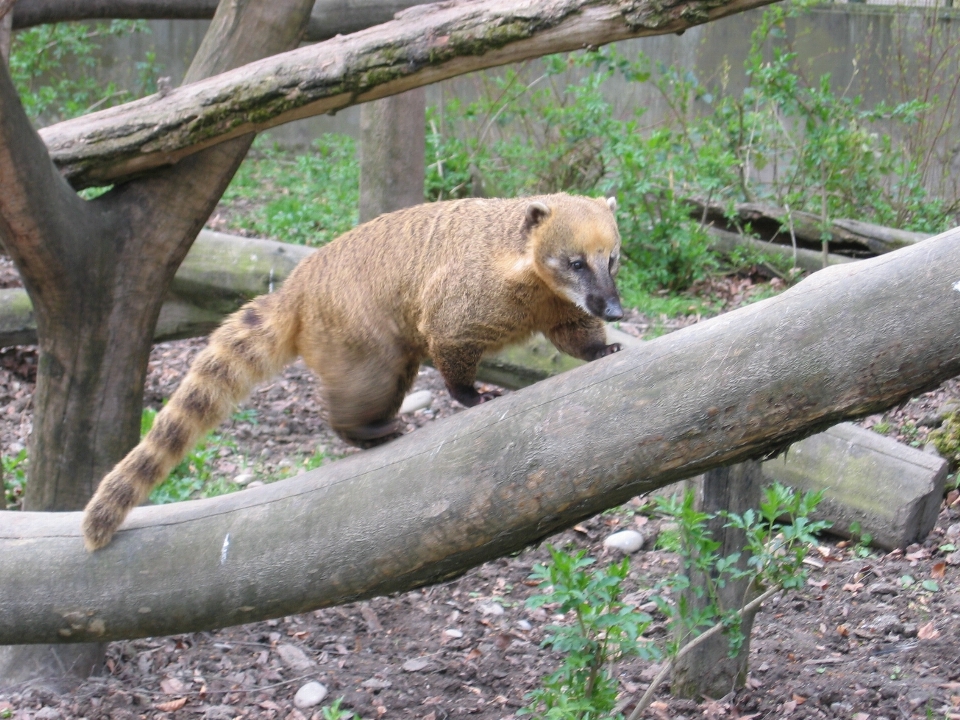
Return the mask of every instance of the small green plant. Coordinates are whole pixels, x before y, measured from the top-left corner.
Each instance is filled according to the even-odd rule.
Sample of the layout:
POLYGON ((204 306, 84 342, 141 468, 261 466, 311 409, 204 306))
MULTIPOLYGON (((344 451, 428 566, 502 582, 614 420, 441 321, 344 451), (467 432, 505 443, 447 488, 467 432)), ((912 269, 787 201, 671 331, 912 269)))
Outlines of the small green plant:
POLYGON ((947 414, 941 427, 929 433, 929 439, 940 454, 949 461, 954 468, 960 467, 960 411, 947 414))
MULTIPOLYGON (((227 448, 235 450, 236 446, 233 441, 211 433, 198 442, 179 465, 171 472, 168 478, 151 492, 150 501, 154 504, 163 504, 182 501, 199 496, 212 496, 234 491, 239 488, 229 482, 214 476, 214 462, 220 455, 222 449, 227 448)), ((143 412, 141 423, 141 436, 145 435, 152 427, 158 411, 147 407, 143 412)))
POLYGON ((19 508, 22 502, 23 494, 26 483, 27 455, 26 449, 22 449, 14 456, 3 455, 0 459, 2 463, 4 494, 4 507, 8 510, 19 508))
POLYGON ((862 526, 857 520, 849 524, 849 530, 851 538, 854 544, 852 549, 855 555, 862 558, 865 558, 871 555, 870 545, 873 539, 871 533, 862 532, 862 526))
POLYGON ((347 136, 327 134, 314 141, 311 151, 305 154, 295 154, 271 145, 267 139, 257 141, 223 196, 222 205, 229 211, 225 226, 286 242, 315 246, 328 242, 354 226, 358 222, 359 172, 355 141, 347 136))
POLYGON ((629 571, 628 558, 605 567, 593 567, 596 562, 582 551, 570 553, 548 546, 551 556, 549 564, 535 566, 531 578, 539 581, 542 593, 527 599, 527 607, 535 608, 550 604, 554 611, 570 616, 571 624, 548 626, 544 644, 565 654, 561 668, 544 679, 542 687, 530 693, 531 704, 519 712, 540 718, 582 720, 604 717, 614 708, 618 687, 610 668, 613 663, 627 656, 638 656, 651 660, 659 659, 660 654, 656 646, 641 639, 641 634, 651 622, 651 617, 622 602, 623 584, 629 571))
POLYGON ((583 552, 568 553, 549 546, 551 561, 535 567, 532 577, 540 581, 542 593, 527 600, 528 607, 546 606, 571 618, 569 624, 548 626, 544 643, 565 654, 561 667, 543 680, 543 685, 529 696, 532 702, 521 713, 558 720, 611 717, 618 691, 612 669, 616 660, 633 655, 654 661, 665 657, 668 661, 630 718, 638 717, 675 661, 695 646, 699 638, 723 630, 727 632, 732 654, 736 654, 745 639, 739 626, 746 605, 757 604, 778 590, 802 588, 807 582, 803 561, 817 534, 830 524, 808 519, 822 497, 820 493, 801 494, 777 483, 765 490, 759 508, 740 514, 721 512, 714 516, 695 509, 693 490, 680 497, 656 498, 658 509, 676 523, 676 544, 684 568, 661 583, 652 599, 672 630, 663 648, 641 638, 651 618, 622 602, 623 584, 629 573, 628 557, 603 569, 583 552), (745 537, 743 551, 721 556, 719 542, 708 532, 708 521, 722 516, 729 527, 741 530, 745 537), (723 607, 717 591, 730 581, 746 579, 751 591, 740 606, 723 607), (709 601, 696 610, 686 601, 684 591, 692 588, 709 601), (695 574, 707 582, 695 585, 692 580, 695 574))
POLYGON ((307 457, 303 462, 303 466, 306 471, 311 471, 323 465, 329 458, 325 448, 321 447, 315 450, 313 454, 307 457))
POLYGON ((339 697, 334 702, 327 706, 322 707, 321 710, 324 720, 360 720, 360 716, 345 709, 341 708, 344 697, 339 697))

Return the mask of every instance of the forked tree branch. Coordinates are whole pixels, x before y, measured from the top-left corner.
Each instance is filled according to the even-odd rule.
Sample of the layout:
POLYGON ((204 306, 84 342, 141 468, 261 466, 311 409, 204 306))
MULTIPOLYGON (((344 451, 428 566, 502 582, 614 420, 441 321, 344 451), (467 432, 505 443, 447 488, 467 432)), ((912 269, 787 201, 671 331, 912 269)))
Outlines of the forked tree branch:
POLYGON ((284 53, 178 89, 162 97, 157 95, 45 128, 41 133, 57 165, 75 187, 110 183, 159 166, 175 162, 206 147, 251 132, 393 94, 472 71, 555 52, 568 51, 629 38, 675 32, 724 16, 767 4, 772 0, 529 0, 522 3, 511 0, 456 1, 412 8, 400 14, 396 20, 350 35, 284 53))

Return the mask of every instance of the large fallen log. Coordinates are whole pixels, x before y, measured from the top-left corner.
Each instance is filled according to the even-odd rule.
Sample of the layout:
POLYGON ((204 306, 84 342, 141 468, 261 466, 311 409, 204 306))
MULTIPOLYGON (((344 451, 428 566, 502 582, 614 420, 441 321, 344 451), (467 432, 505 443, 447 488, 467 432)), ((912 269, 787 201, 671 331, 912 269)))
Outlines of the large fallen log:
POLYGON ((61 173, 76 187, 107 184, 156 167, 168 165, 209 146, 284 123, 384 97, 469 72, 543 55, 636 37, 670 33, 771 2, 767 0, 577 0, 477 0, 469 2, 452 0, 408 9, 388 23, 281 54, 173 90, 44 128, 40 133, 61 173))
POLYGON ((720 466, 768 454, 842 420, 880 410, 960 373, 960 228, 906 249, 862 262, 835 266, 817 273, 782 294, 613 355, 437 423, 390 443, 293 479, 219 498, 136 509, 109 548, 91 555, 82 548, 79 513, 6 513, 0 531, 0 644, 103 640, 191 631, 279 616, 442 581, 484 561, 516 550, 632 496, 720 466))

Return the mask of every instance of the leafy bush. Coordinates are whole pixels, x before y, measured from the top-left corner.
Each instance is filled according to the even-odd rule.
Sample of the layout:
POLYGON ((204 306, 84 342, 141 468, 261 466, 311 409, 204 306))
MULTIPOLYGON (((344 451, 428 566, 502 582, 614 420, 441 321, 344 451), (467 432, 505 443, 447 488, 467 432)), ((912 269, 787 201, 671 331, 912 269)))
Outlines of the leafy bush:
POLYGON ((716 263, 707 237, 685 200, 695 198, 729 207, 743 201, 762 201, 819 215, 825 227, 832 218, 847 217, 924 232, 937 232, 951 225, 958 199, 931 197, 924 186, 931 148, 895 143, 880 129, 899 126, 907 138, 911 128, 928 122, 937 99, 908 100, 891 107, 863 108, 862 99, 835 92, 828 74, 807 83, 784 33, 786 19, 804 10, 808 2, 769 7, 754 34, 745 67, 747 86, 741 94, 725 93, 724 82, 708 88, 690 71, 653 64, 644 54, 630 60, 611 49, 544 58, 541 65, 528 64, 525 71, 507 70, 500 76, 484 76, 479 99, 468 104, 456 99, 429 111, 427 198, 438 199, 478 194, 514 196, 563 190, 593 194, 616 194, 621 210, 617 213, 624 241, 624 281, 636 291, 682 290, 714 269, 716 263), (652 83, 670 110, 666 123, 644 128, 641 109, 634 117, 619 120, 605 94, 605 83, 616 75, 629 83, 652 83), (539 76, 528 80, 532 67, 543 69, 539 76))
POLYGON ((545 678, 542 687, 530 694, 531 704, 520 712, 554 720, 565 718, 584 720, 603 717, 615 707, 618 690, 617 677, 611 671, 613 663, 628 656, 639 656, 649 660, 657 660, 661 653, 655 645, 640 638, 651 622, 651 617, 622 602, 623 583, 629 573, 629 560, 625 557, 621 562, 588 570, 596 562, 582 551, 571 554, 548 546, 552 560, 546 565, 535 565, 531 578, 539 581, 544 594, 532 596, 527 602, 527 607, 536 608, 549 603, 556 612, 572 615, 572 624, 547 626, 545 644, 565 654, 564 662, 558 670, 545 678))
POLYGON ((243 208, 242 212, 231 218, 230 224, 259 236, 305 245, 322 245, 356 225, 358 220, 359 174, 355 141, 347 136, 327 134, 314 141, 311 153, 296 155, 270 145, 266 139, 257 141, 248 160, 243 163, 223 196, 224 204, 243 208))
MULTIPOLYGON (((819 493, 800 494, 778 483, 765 490, 759 510, 749 510, 741 515, 725 512, 718 513, 730 526, 745 532, 744 551, 720 556, 721 545, 708 531, 708 522, 715 517, 695 509, 693 491, 686 492, 682 498, 657 499, 658 509, 676 522, 675 551, 681 555, 682 570, 659 584, 651 598, 671 628, 663 647, 642 636, 652 618, 622 600, 629 573, 629 558, 600 568, 582 551, 571 553, 549 547, 550 563, 535 566, 531 578, 539 581, 541 593, 527 600, 528 607, 549 606, 554 612, 566 616, 564 624, 549 625, 544 643, 565 654, 558 670, 544 678, 542 686, 529 695, 531 703, 519 713, 554 720, 587 720, 623 717, 614 713, 618 691, 616 662, 632 656, 654 661, 667 658, 666 671, 682 654, 686 646, 709 628, 726 630, 733 655, 738 651, 745 639, 740 629, 741 607, 723 607, 718 590, 728 582, 745 579, 753 590, 800 589, 807 583, 803 561, 817 534, 830 524, 808 519, 822 497, 819 493), (703 578, 704 607, 696 609, 686 602, 684 592, 694 586, 693 577, 703 578)), ((637 716, 652 696, 648 691, 631 717, 637 716)), ((656 689, 657 679, 649 687, 656 689)))
POLYGON ((114 21, 107 23, 64 23, 41 25, 14 33, 10 57, 10 73, 28 116, 37 123, 46 124, 78 116, 90 111, 122 103, 156 91, 156 80, 159 70, 154 53, 149 53, 144 60, 136 63, 138 80, 134 88, 119 88, 112 82, 103 87, 95 71, 99 65, 98 54, 105 38, 149 31, 145 21, 114 21))

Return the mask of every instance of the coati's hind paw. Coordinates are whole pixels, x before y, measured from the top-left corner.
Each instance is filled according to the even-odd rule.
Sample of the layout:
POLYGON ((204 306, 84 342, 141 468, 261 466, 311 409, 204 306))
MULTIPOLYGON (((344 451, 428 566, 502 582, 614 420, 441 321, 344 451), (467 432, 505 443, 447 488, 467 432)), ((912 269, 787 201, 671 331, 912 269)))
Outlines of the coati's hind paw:
POLYGON ((605 345, 598 348, 594 351, 591 360, 595 360, 612 354, 622 350, 622 345, 619 343, 612 343, 614 344, 605 345))

